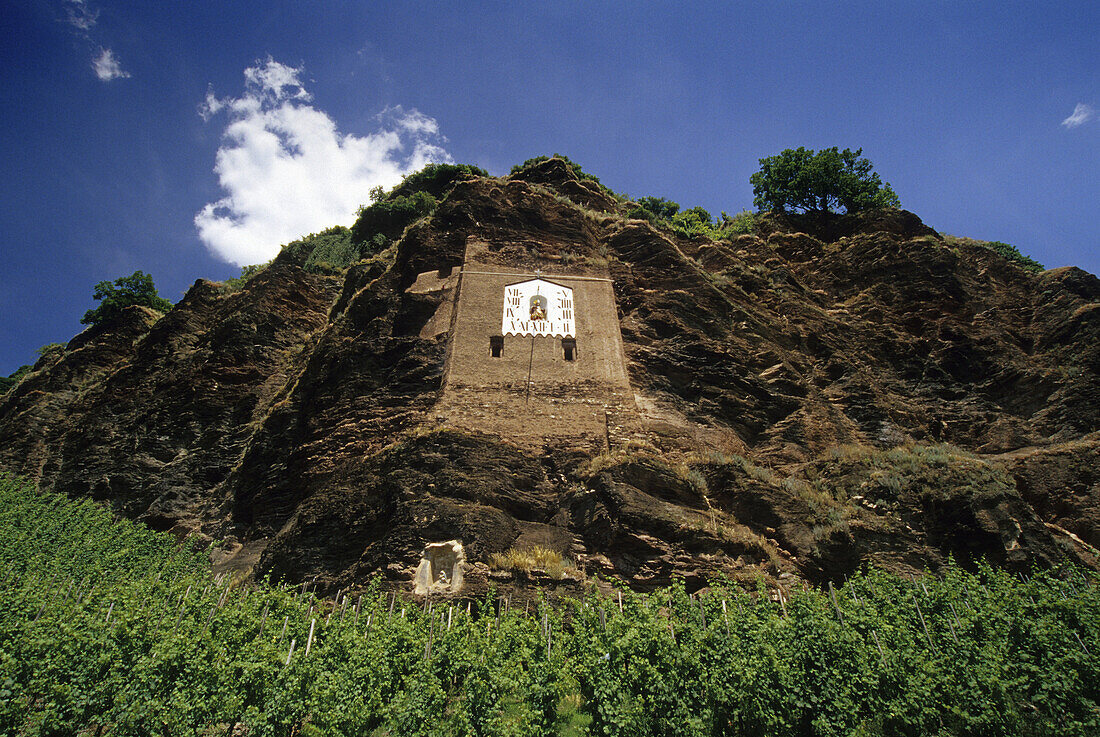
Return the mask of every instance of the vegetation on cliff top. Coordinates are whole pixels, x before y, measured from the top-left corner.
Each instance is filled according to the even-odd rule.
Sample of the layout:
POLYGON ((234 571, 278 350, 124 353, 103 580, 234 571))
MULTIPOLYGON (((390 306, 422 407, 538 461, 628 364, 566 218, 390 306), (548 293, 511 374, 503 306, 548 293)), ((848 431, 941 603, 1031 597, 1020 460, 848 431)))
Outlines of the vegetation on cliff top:
POLYGON ((596 596, 520 608, 490 596, 478 602, 427 602, 386 597, 373 588, 328 600, 281 586, 245 586, 205 571, 195 551, 129 521, 117 521, 94 503, 43 494, 9 477, 0 479, 0 585, 6 603, 0 615, 0 731, 6 734, 246 734, 729 735, 1092 735, 1100 725, 1100 581, 1073 570, 1062 578, 1042 572, 1027 580, 981 566, 974 573, 951 567, 942 578, 903 579, 876 571, 860 573, 838 590, 744 591, 717 583, 705 594, 691 597, 679 585, 647 596, 623 590, 621 599, 596 596))
POLYGON ((1010 244, 998 241, 986 241, 949 235, 944 235, 945 242, 950 246, 970 245, 985 248, 996 253, 1011 263, 1031 273, 1037 273, 1042 271, 1046 268, 1040 263, 1032 258, 1020 252, 1017 247, 1010 244))
MULTIPOLYGON (((434 212, 440 202, 457 182, 474 177, 488 176, 487 172, 475 166, 452 164, 430 164, 408 175, 388 193, 378 186, 370 192, 371 203, 361 206, 352 227, 336 226, 291 242, 283 247, 283 255, 297 262, 310 271, 333 273, 382 251, 399 238, 406 228, 415 221, 434 212)), ((242 272, 242 280, 252 275, 254 271, 247 274, 242 272)), ((251 271, 257 267, 244 267, 251 271)))
POLYGON ((786 149, 777 155, 760 159, 761 169, 750 177, 754 195, 754 205, 761 210, 785 211, 789 210, 824 213, 841 206, 849 213, 900 206, 898 198, 888 183, 883 183, 868 159, 861 156, 862 149, 839 151, 836 146, 818 152, 800 147, 796 149, 786 149))
POLYGON ((138 305, 147 307, 163 313, 172 308, 172 302, 159 296, 151 276, 141 271, 135 271, 132 275, 109 281, 101 281, 95 285, 93 299, 101 302, 96 308, 88 310, 81 320, 82 324, 97 325, 118 315, 127 307, 138 305))
MULTIPOLYGON (((388 193, 378 186, 370 194, 371 202, 360 207, 355 223, 350 228, 337 226, 301 238, 283 246, 283 253, 311 271, 335 273, 390 246, 416 220, 431 215, 458 181, 490 175, 474 165, 431 164, 408 175, 388 193)), ((898 201, 889 184, 882 184, 868 159, 860 157, 862 149, 838 151, 836 147, 816 152, 802 148, 785 150, 776 156, 760 159, 762 169, 752 176, 757 208, 822 212, 841 205, 850 213, 880 207, 897 207, 898 201)), ((568 157, 558 153, 533 157, 511 168, 514 174, 554 158, 562 160, 577 179, 591 182, 622 204, 628 217, 648 220, 685 238, 701 237, 725 241, 754 231, 760 215, 745 209, 732 216, 723 211, 718 218, 702 207, 681 208, 680 204, 662 197, 647 196, 634 199, 610 189, 568 157)), ((1027 270, 1041 270, 1041 266, 1009 245, 991 241, 986 245, 1027 270)), ((240 277, 225 282, 236 289, 266 265, 245 266, 240 277)))

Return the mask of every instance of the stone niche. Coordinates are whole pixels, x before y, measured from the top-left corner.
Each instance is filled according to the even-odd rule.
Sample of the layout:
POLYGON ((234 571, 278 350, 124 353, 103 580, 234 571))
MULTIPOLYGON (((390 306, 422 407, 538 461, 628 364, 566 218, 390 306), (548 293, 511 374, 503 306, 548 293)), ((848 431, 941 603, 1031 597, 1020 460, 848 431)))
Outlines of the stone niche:
POLYGON ((462 542, 457 539, 444 542, 430 543, 423 550, 421 560, 414 577, 414 593, 418 595, 441 594, 451 594, 459 592, 463 583, 463 572, 466 563, 466 559, 462 542))

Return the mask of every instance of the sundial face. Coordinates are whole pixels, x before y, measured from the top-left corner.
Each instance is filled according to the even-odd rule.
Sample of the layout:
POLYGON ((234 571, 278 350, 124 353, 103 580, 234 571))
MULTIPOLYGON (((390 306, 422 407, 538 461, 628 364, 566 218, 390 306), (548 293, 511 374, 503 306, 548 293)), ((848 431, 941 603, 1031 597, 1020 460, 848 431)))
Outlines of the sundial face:
POLYGON ((575 308, 572 289, 537 278, 528 281, 507 285, 504 292, 502 326, 502 335, 541 336, 575 337, 575 308))

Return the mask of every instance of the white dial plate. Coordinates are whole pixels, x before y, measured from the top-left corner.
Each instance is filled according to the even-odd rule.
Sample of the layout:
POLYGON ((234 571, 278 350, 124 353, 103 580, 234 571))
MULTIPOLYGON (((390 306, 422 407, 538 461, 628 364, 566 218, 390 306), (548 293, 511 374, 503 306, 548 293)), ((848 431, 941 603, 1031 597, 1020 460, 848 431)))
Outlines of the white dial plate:
POLYGON ((573 299, 573 290, 541 279, 533 280, 507 285, 504 290, 502 335, 542 336, 575 337, 575 305, 573 299))

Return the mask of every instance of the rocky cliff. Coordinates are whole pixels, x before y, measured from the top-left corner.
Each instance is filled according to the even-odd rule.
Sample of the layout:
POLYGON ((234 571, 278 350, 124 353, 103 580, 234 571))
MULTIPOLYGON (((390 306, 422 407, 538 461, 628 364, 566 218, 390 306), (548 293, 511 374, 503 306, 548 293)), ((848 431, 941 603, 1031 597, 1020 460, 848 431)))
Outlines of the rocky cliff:
POLYGON ((165 317, 132 307, 113 322, 84 331, 0 398, 0 465, 52 491, 104 500, 121 514, 217 544, 215 565, 335 588, 360 585, 379 573, 388 587, 410 590, 425 544, 460 539, 466 558, 463 595, 491 586, 572 588, 600 576, 646 590, 682 577, 695 589, 710 577, 825 582, 869 563, 901 571, 986 560, 1014 569, 1100 563, 1100 279, 1073 267, 1030 274, 978 244, 946 240, 911 213, 894 210, 847 216, 763 216, 752 232, 721 241, 681 236, 660 224, 628 217, 628 206, 556 158, 501 178, 466 176, 449 183, 433 213, 410 224, 388 248, 340 271, 306 269, 307 249, 290 249, 237 290, 200 279, 165 317), (443 409, 451 331, 446 317, 470 242, 483 243, 500 263, 555 265, 563 272, 596 269, 610 277, 632 401, 620 420, 608 409, 603 444, 457 426, 443 409), (559 575, 506 569, 500 554, 535 547, 555 552, 576 566, 559 575), (442 286, 415 288, 431 272, 442 286))

